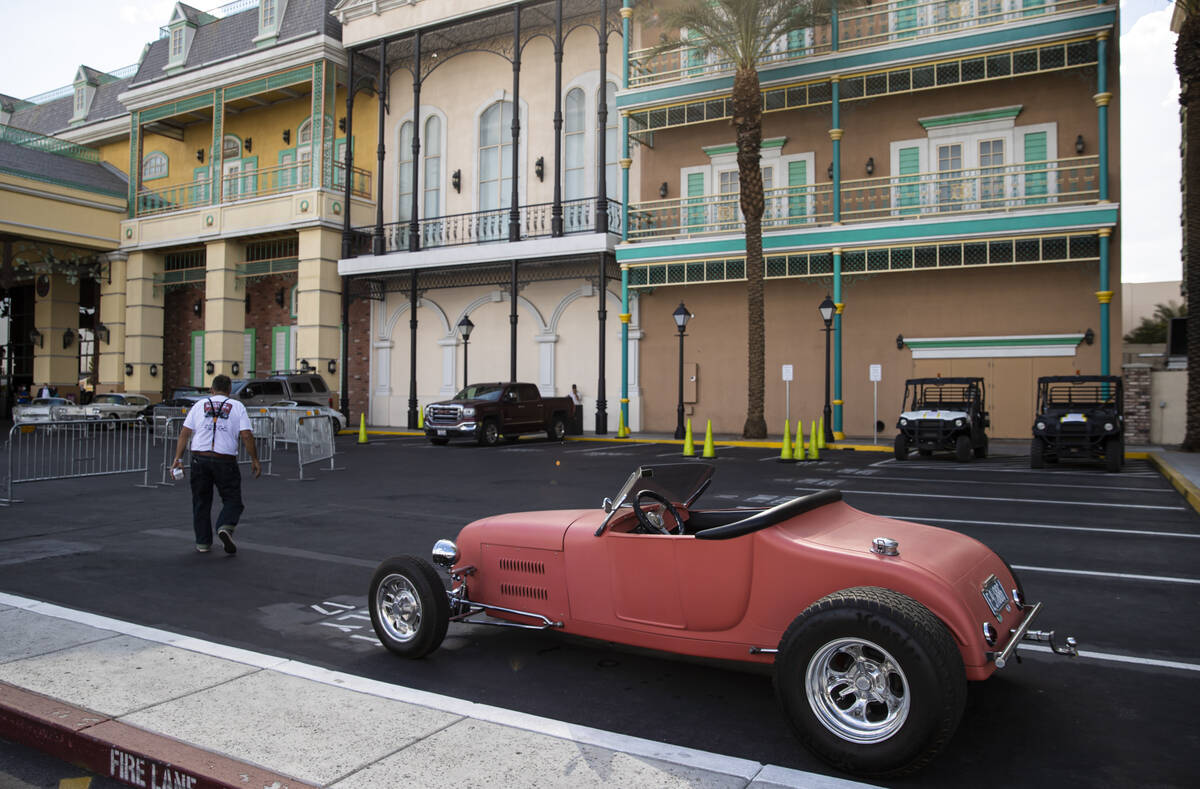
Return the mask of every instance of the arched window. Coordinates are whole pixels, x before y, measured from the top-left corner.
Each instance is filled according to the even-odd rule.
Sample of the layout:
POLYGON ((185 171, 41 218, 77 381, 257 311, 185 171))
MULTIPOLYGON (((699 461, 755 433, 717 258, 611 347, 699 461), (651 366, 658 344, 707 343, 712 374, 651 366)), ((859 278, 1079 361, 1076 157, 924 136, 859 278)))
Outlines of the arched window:
POLYGON ((223 140, 222 149, 222 160, 225 161, 241 158, 242 143, 235 135, 226 135, 223 140))
POLYGON ((423 215, 427 217, 440 216, 441 154, 441 122, 439 117, 431 116, 426 119, 423 143, 424 159, 423 190, 424 188, 423 215))
POLYGON ((618 120, 615 104, 616 85, 612 82, 606 82, 606 106, 607 111, 605 147, 606 192, 609 199, 618 199, 620 192, 618 178, 618 161, 619 157, 617 128, 618 120))
POLYGON ((411 205, 413 189, 412 176, 412 144, 414 124, 410 121, 406 121, 401 127, 399 139, 398 162, 399 170, 397 180, 399 196, 399 202, 397 220, 403 222, 411 220, 412 216, 411 205))
POLYGON ((163 152, 153 152, 144 156, 142 167, 142 180, 150 180, 168 177, 168 158, 163 152))
POLYGON ((574 88, 567 93, 565 104, 565 170, 564 177, 565 199, 569 200, 582 198, 587 196, 585 173, 586 147, 585 142, 585 120, 586 116, 584 92, 579 88, 574 88))
POLYGON ((512 182, 511 177, 513 152, 510 136, 505 134, 505 129, 511 129, 513 106, 511 102, 501 101, 491 105, 480 117, 479 128, 478 204, 481 211, 510 207, 512 182))

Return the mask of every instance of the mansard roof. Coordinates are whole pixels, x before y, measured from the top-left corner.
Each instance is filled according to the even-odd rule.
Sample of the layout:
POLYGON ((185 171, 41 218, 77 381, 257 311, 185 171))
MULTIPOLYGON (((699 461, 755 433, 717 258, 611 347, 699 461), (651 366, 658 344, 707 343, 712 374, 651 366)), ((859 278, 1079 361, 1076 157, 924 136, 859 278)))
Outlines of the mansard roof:
POLYGON ((63 185, 105 195, 122 196, 127 195, 128 179, 124 174, 108 163, 88 161, 69 155, 53 153, 17 143, 0 141, 0 171, 37 180, 63 185))

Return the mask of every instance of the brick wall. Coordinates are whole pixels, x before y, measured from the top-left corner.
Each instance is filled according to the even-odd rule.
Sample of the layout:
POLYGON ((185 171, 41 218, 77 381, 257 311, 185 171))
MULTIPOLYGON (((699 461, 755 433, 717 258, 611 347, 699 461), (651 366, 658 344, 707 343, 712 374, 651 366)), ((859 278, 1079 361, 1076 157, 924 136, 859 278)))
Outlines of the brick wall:
POLYGON ((1151 422, 1151 365, 1136 363, 1123 365, 1124 406, 1125 426, 1125 444, 1145 444, 1150 442, 1151 422))
MULTIPOLYGON (((297 280, 294 273, 276 275, 247 281, 246 293, 249 297, 249 306, 246 316, 245 327, 255 329, 255 371, 257 375, 267 375, 274 367, 272 360, 272 328, 276 326, 289 326, 296 322, 291 316, 291 294, 297 280), (281 293, 283 304, 279 304, 281 293)), ((244 378, 248 371, 243 371, 244 378)))
POLYGON ((204 330, 203 312, 199 316, 195 314, 194 304, 205 299, 203 286, 193 285, 184 287, 172 287, 167 290, 164 297, 163 368, 162 374, 163 394, 168 396, 173 388, 190 385, 191 332, 204 330))
POLYGON ((357 427, 360 414, 366 413, 369 399, 370 371, 370 299, 354 298, 350 300, 349 310, 347 376, 350 412, 349 423, 351 427, 357 427))

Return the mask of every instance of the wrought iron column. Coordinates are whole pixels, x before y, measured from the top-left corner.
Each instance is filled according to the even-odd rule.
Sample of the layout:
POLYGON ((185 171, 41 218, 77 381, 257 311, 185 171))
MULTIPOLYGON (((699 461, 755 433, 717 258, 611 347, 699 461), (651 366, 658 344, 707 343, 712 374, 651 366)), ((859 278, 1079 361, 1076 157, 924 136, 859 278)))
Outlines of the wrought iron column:
POLYGON ((385 153, 385 116, 387 108, 386 89, 387 74, 386 69, 386 54, 387 40, 380 40, 379 55, 379 67, 377 88, 378 92, 378 135, 376 176, 377 180, 376 223, 373 235, 373 254, 380 255, 385 251, 383 223, 385 153))
POLYGON ((518 285, 517 281, 518 273, 518 261, 514 258, 511 262, 510 289, 510 382, 517 382, 517 330, 518 318, 517 305, 518 285))
POLYGON ((836 75, 831 78, 832 96, 832 127, 829 131, 829 135, 832 141, 832 215, 834 224, 841 224, 841 189, 840 166, 840 144, 843 134, 843 130, 840 126, 840 118, 839 79, 836 75))
POLYGON ((551 229, 553 238, 563 236, 562 181, 561 155, 563 122, 562 103, 562 71, 563 49, 562 18, 562 0, 556 0, 555 9, 555 32, 554 51, 555 73, 555 103, 553 122, 555 136, 554 143, 554 165, 553 198, 551 218, 551 229))
MULTIPOLYGON (((512 60, 513 78, 512 141, 512 179, 509 219, 509 241, 518 241, 520 237, 519 174, 520 106, 520 76, 521 54, 520 31, 520 5, 513 5, 513 56, 512 60)), ((515 366, 512 380, 515 380, 515 366)))
MULTIPOLYGON (((352 149, 355 66, 355 54, 353 50, 348 50, 348 80, 346 106, 346 140, 344 160, 343 234, 342 232, 342 258, 346 259, 354 256, 354 240, 351 222, 352 170, 353 154, 352 149)), ((343 291, 347 289, 347 283, 343 280, 343 291)), ((343 407, 345 408, 345 394, 343 390, 343 407)), ((345 378, 345 370, 342 377, 345 378)))
MULTIPOLYGON (((629 326, 631 318, 629 295, 629 272, 627 266, 622 265, 621 272, 621 366, 619 438, 628 436, 630 428, 629 411, 629 326)), ((631 163, 628 132, 628 116, 622 115, 620 124, 621 144, 621 167, 622 181, 621 185, 622 207, 621 236, 623 241, 628 239, 628 211, 624 208, 629 205, 629 170, 631 163)), ((631 18, 633 14, 630 0, 624 0, 621 10, 622 24, 622 86, 627 89, 629 82, 629 47, 631 18)))
POLYGON ((421 52, 422 32, 418 29, 414 34, 413 87, 413 119, 412 154, 412 174, 411 179, 412 187, 408 245, 409 252, 420 250, 419 217, 420 130, 421 52))
MULTIPOLYGON (((606 169, 607 147, 606 135, 607 125, 607 72, 606 68, 608 44, 607 11, 607 0, 601 0, 601 15, 599 27, 599 67, 597 157, 597 205, 595 217, 595 233, 606 233, 608 228, 607 176, 606 169)), ((598 404, 598 415, 603 407, 600 400, 598 404)), ((597 433, 606 432, 601 430, 598 423, 597 433)), ((600 376, 603 385, 603 369, 600 376)), ((603 339, 601 339, 601 349, 603 349, 603 339)), ((603 314, 603 300, 601 308, 603 314)))
POLYGON ((598 296, 599 300, 598 317, 598 378, 597 389, 595 433, 601 435, 607 434, 606 385, 605 369, 606 365, 605 351, 606 329, 606 298, 607 294, 606 281, 606 252, 601 252, 599 256, 598 282, 599 286, 598 296))
POLYGON ((409 398, 407 418, 409 429, 415 430, 418 424, 417 411, 417 335, 418 321, 417 317, 418 297, 417 287, 418 281, 418 272, 414 269, 410 273, 410 377, 409 398))

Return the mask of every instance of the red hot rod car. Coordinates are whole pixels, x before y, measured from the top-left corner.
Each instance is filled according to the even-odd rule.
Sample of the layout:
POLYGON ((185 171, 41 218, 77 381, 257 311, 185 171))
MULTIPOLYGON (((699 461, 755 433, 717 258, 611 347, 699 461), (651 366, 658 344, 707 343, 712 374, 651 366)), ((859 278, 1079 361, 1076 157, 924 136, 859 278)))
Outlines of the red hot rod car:
POLYGON ((690 463, 639 467, 612 500, 606 498, 601 509, 528 512, 489 517, 464 526, 455 542, 441 540, 433 548, 433 560, 449 571, 450 590, 427 560, 409 556, 387 559, 376 569, 368 595, 372 623, 381 643, 397 654, 418 659, 439 647, 451 621, 558 630, 587 637, 693 656, 773 664, 776 694, 797 737, 817 755, 844 771, 867 775, 895 775, 914 771, 930 761, 952 736, 964 711, 967 680, 984 680, 1011 660, 1021 640, 1047 641, 1056 653, 1074 655, 1074 638, 1056 646, 1051 633, 1029 629, 1042 605, 1025 600, 1019 581, 1003 559, 975 539, 948 530, 871 515, 848 506, 836 490, 818 492, 766 509, 699 509, 695 504, 715 473, 712 465, 690 463))

